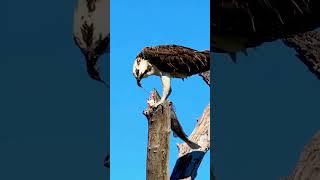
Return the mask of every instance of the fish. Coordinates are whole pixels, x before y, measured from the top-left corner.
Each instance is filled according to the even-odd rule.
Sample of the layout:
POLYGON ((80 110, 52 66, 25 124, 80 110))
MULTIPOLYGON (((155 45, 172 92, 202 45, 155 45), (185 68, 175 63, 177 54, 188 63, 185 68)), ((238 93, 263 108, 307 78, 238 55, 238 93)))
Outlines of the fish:
POLYGON ((181 125, 179 121, 175 112, 175 109, 172 103, 173 102, 170 102, 171 114, 171 128, 174 137, 178 137, 186 143, 189 147, 193 149, 198 149, 202 147, 193 142, 188 138, 181 125))

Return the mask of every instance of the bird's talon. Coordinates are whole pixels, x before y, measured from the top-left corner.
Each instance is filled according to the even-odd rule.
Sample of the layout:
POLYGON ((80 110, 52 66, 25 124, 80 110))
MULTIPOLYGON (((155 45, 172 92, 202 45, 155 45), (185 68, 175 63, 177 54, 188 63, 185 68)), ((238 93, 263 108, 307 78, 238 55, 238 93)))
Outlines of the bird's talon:
POLYGON ((153 110, 156 110, 158 106, 158 105, 155 106, 154 104, 152 107, 153 110))
POLYGON ((152 107, 153 111, 154 109, 155 111, 160 104, 156 103, 157 104, 153 104, 152 107))

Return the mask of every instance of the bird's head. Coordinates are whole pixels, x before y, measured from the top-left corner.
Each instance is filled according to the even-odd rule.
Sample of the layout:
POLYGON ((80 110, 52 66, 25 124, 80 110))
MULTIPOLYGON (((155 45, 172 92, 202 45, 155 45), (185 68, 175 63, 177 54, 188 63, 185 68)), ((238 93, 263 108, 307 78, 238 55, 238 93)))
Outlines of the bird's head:
POLYGON ((149 76, 153 74, 154 74, 154 69, 152 64, 151 64, 146 60, 140 57, 137 57, 134 62, 133 67, 133 74, 136 79, 138 87, 142 87, 140 82, 142 78, 144 78, 149 76))

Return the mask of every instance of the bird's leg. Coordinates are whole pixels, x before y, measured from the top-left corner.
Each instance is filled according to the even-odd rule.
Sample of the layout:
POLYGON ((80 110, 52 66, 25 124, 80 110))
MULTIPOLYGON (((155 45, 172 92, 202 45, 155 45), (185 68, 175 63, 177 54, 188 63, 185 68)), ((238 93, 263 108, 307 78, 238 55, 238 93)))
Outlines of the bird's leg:
POLYGON ((162 97, 161 97, 160 101, 159 101, 153 105, 152 104, 153 108, 155 108, 162 104, 167 99, 171 92, 171 77, 168 75, 162 75, 161 78, 163 89, 162 97))

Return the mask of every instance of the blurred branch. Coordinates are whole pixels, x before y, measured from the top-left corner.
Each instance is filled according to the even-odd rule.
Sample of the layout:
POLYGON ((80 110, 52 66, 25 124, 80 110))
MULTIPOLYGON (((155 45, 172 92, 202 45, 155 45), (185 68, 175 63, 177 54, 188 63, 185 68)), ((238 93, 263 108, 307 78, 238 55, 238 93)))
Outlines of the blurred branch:
POLYGON ((320 80, 320 32, 313 31, 309 31, 311 32, 302 33, 294 35, 283 40, 284 44, 292 48, 297 52, 297 56, 309 69, 312 73, 314 73, 320 80))
POLYGON ((320 131, 318 131, 311 139, 309 143, 305 146, 304 151, 303 151, 297 164, 292 176, 286 179, 289 180, 319 180, 320 178, 320 131))
POLYGON ((169 106, 169 102, 165 101, 162 105, 158 106, 155 110, 149 104, 160 101, 160 96, 156 90, 153 90, 149 98, 148 103, 148 108, 144 111, 144 115, 145 115, 148 121, 148 134, 147 157, 147 180, 169 180, 169 156, 170 134, 170 113, 171 109, 169 106))

